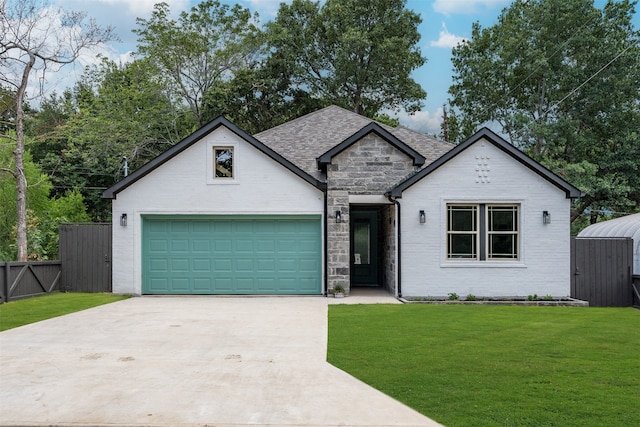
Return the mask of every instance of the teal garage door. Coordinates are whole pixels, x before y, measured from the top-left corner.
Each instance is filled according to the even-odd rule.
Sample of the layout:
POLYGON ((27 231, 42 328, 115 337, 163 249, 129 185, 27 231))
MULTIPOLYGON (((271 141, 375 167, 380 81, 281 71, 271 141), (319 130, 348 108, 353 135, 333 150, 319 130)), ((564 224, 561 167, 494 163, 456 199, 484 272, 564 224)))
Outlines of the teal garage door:
POLYGON ((142 293, 147 294, 321 294, 321 229, 319 216, 217 216, 213 217, 191 216, 144 216, 142 227, 142 282, 142 293))

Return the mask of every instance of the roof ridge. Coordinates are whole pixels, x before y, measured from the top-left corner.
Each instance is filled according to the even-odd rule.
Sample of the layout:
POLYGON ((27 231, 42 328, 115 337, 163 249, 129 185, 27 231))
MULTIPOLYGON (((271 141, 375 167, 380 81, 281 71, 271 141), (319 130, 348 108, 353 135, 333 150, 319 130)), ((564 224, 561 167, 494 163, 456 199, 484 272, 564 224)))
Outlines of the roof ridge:
POLYGON ((365 117, 346 109, 341 107, 334 104, 332 104, 322 108, 303 115, 291 120, 285 122, 271 128, 266 129, 254 135, 255 136, 277 129, 286 125, 288 126, 302 120, 302 119, 306 119, 321 113, 327 110, 331 109, 336 108, 340 110, 363 117, 365 117))

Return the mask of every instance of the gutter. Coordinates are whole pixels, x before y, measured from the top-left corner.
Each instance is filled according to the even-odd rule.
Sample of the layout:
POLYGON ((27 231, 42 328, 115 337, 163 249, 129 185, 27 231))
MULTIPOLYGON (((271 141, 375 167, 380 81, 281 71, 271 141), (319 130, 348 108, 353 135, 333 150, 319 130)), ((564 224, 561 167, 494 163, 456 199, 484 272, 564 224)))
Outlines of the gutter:
POLYGON ((397 211, 396 223, 397 225, 397 247, 396 251, 397 255, 397 297, 400 298, 402 297, 401 277, 401 206, 398 200, 391 195, 392 194, 387 193, 386 195, 389 201, 395 205, 396 205, 397 211))

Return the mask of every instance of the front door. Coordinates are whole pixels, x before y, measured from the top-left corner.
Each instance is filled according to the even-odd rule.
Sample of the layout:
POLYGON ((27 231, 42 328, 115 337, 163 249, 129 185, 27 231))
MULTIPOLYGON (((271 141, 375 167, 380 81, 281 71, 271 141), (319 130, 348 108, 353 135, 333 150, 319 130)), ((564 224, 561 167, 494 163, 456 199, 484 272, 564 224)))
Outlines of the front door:
POLYGON ((352 210, 350 214, 351 219, 350 230, 350 257, 351 285, 378 285, 378 212, 370 210, 352 210))

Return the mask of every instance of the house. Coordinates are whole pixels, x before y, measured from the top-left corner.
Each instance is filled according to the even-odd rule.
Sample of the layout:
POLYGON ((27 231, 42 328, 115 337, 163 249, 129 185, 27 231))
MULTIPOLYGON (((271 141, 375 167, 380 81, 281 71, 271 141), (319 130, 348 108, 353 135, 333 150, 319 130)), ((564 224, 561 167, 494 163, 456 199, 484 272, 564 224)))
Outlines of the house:
POLYGON ((338 283, 348 289, 358 286, 379 286, 398 296, 445 296, 451 293, 481 296, 525 296, 531 294, 562 296, 569 295, 569 212, 571 199, 580 196, 581 192, 485 128, 456 147, 402 127, 393 128, 332 105, 252 136, 224 118, 217 118, 104 192, 103 197, 113 199, 113 292, 137 294, 325 294, 338 283))

